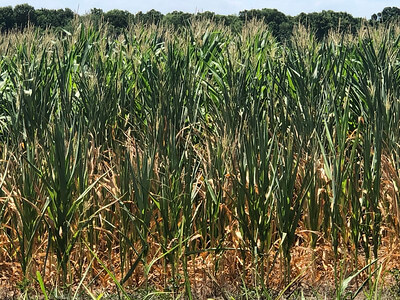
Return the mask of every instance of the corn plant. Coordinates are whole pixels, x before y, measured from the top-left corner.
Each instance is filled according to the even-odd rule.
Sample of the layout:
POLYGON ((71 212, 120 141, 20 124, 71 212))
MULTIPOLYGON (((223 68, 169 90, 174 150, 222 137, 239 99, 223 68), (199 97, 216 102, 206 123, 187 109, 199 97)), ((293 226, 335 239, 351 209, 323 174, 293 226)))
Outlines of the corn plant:
POLYGON ((42 225, 42 221, 50 201, 43 198, 43 185, 40 180, 40 178, 33 168, 29 164, 29 162, 33 161, 38 152, 33 145, 27 142, 25 152, 19 161, 20 175, 16 181, 16 185, 21 193, 19 197, 14 199, 16 210, 13 216, 13 221, 16 225, 16 233, 18 240, 19 249, 18 254, 24 276, 27 277, 31 260, 39 229, 42 225))
MULTIPOLYGON (((75 20, 69 29, 57 32, 28 29, 24 32, 11 32, 0 39, 0 203, 1 239, 6 241, 0 253, 20 263, 23 276, 31 278, 39 270, 42 286, 50 282, 65 285, 79 278, 79 287, 110 277, 121 292, 133 282, 149 287, 158 279, 150 272, 160 270, 160 282, 176 296, 183 290, 188 298, 194 297, 191 274, 199 270, 216 285, 225 272, 238 273, 242 286, 253 285, 258 296, 260 291, 266 294, 277 268, 276 259, 282 258, 281 280, 289 287, 295 247, 311 247, 315 259, 320 246, 331 245, 337 274, 341 259, 353 258, 350 268, 368 271, 370 276, 377 274, 381 240, 392 241, 400 229, 399 167, 400 77, 398 26, 365 26, 356 37, 334 32, 327 39, 318 41, 313 33, 300 26, 295 30, 293 39, 279 44, 263 23, 247 21, 240 32, 234 32, 221 24, 200 21, 180 30, 163 25, 136 24, 117 35, 106 23, 75 20), (47 277, 53 255, 57 260, 57 280, 47 277), (359 266, 360 257, 365 258, 367 267, 359 266), (44 267, 34 263, 45 260, 44 267)), ((353 278, 343 271, 342 278, 353 278)))

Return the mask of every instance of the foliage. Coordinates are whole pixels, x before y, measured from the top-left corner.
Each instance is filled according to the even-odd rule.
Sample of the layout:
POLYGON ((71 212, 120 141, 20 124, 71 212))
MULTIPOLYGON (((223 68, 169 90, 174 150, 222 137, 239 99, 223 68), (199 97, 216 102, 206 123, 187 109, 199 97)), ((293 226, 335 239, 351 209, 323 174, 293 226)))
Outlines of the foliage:
POLYGON ((330 10, 328 11, 323 11, 319 13, 315 12, 306 14, 307 13, 302 13, 294 18, 294 24, 301 24, 309 28, 315 32, 316 37, 320 40, 327 36, 330 31, 349 33, 355 34, 360 29, 362 20, 360 18, 356 18, 349 14, 344 12, 335 12, 330 10))
POLYGON ((289 38, 291 34, 293 29, 293 25, 292 18, 284 14, 276 9, 267 9, 265 8, 260 10, 256 9, 248 10, 241 11, 239 14, 239 18, 242 22, 251 21, 252 19, 261 20, 265 22, 268 26, 272 33, 277 39, 281 41, 285 40, 289 38))
POLYGON ((389 23, 394 21, 398 21, 398 20, 400 16, 400 8, 396 7, 385 7, 382 12, 380 12, 371 16, 371 21, 374 22, 385 23, 389 23))
POLYGON ((27 4, 19 4, 14 7, 15 25, 16 23, 17 28, 25 28, 29 23, 34 25, 35 23, 36 25, 36 13, 35 8, 27 4))
POLYGON ((72 10, 68 9, 69 8, 56 10, 54 9, 47 9, 44 8, 36 10, 36 25, 42 28, 52 28, 56 29, 58 28, 62 28, 70 24, 74 17, 75 16, 72 10))
POLYGON ((164 15, 160 12, 154 9, 152 9, 146 13, 142 13, 141 11, 136 14, 134 19, 135 21, 135 23, 152 24, 159 24, 163 19, 164 15))
POLYGON ((104 20, 114 27, 117 28, 127 28, 128 26, 131 22, 132 14, 131 15, 128 11, 124 11, 115 9, 111 10, 104 14, 104 20))
POLYGON ((6 30, 10 29, 14 26, 15 22, 15 17, 13 8, 10 6, 6 6, 8 7, 1 7, 0 10, 0 27, 2 32, 6 31, 6 30))
MULTIPOLYGON (((244 25, 252 20, 261 20, 267 24, 270 31, 278 41, 283 42, 291 38, 294 27, 300 24, 306 26, 315 32, 316 37, 320 40, 328 36, 330 31, 356 34, 362 24, 362 20, 344 12, 327 11, 308 13, 302 13, 293 17, 274 9, 265 8, 240 11, 238 15, 220 15, 209 11, 193 14, 176 10, 165 15, 154 9, 144 13, 140 11, 134 14, 125 10, 114 9, 107 12, 97 8, 92 8, 89 14, 79 16, 81 20, 90 19, 96 24, 104 21, 112 25, 112 30, 117 34, 121 33, 133 24, 168 24, 175 28, 188 26, 194 20, 208 20, 230 27, 233 32, 239 33, 244 25)), ((24 29, 29 23, 44 29, 68 27, 76 15, 69 9, 35 9, 26 3, 14 6, 0 7, 0 28, 2 32, 15 28, 24 29)), ((386 23, 397 20, 400 10, 396 7, 385 7, 383 11, 372 15, 368 23, 373 24, 386 23)))

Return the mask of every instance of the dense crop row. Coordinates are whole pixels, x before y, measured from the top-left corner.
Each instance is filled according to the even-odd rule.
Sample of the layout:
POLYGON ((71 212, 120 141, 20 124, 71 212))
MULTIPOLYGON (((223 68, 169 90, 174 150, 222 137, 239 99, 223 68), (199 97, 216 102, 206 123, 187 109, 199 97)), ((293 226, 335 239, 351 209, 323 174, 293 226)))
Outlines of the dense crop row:
MULTIPOLYGON (((107 269, 123 286, 161 277, 166 287, 191 293, 191 275, 201 259, 212 258, 212 280, 225 273, 224 260, 248 283, 263 289, 270 285, 271 275, 279 264, 287 284, 292 278, 294 244, 312 249, 329 244, 334 255, 331 261, 335 266, 345 257, 356 270, 379 258, 382 240, 393 239, 399 234, 400 140, 400 49, 398 28, 380 29, 363 28, 356 38, 333 34, 322 44, 300 27, 292 40, 283 45, 275 42, 262 24, 248 24, 240 35, 232 34, 225 28, 202 22, 177 32, 161 27, 134 27, 115 40, 107 34, 107 27, 75 26, 75 31, 58 35, 30 32, 1 35, 0 86, 0 218, 2 247, 0 254, 1 260, 21 263, 22 278, 35 278, 38 270, 45 279, 58 273, 58 284, 67 285, 97 276, 92 270, 107 269), (162 273, 152 276, 156 266, 162 266, 162 273)), ((378 261, 369 267, 370 272, 381 266, 378 261)))

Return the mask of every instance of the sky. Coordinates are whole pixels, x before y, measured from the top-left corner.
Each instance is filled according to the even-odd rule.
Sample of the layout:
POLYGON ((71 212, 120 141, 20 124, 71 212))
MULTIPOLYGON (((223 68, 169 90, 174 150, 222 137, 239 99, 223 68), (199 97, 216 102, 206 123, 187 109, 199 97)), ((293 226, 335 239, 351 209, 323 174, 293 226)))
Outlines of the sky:
POLYGON ((113 9, 129 10, 132 14, 141 11, 146 12, 152 9, 156 9, 164 14, 175 10, 193 13, 208 11, 212 11, 219 14, 237 14, 242 10, 248 9, 275 8, 286 14, 294 16, 302 12, 319 12, 323 10, 345 11, 356 17, 366 17, 368 20, 372 14, 382 11, 384 7, 393 6, 400 6, 399 1, 389 0, 293 0, 269 0, 265 1, 257 0, 171 0, 147 0, 143 1, 133 0, 90 0, 86 1, 80 0, 9 0, 0 0, 0 6, 13 6, 20 4, 27 3, 37 9, 42 8, 56 9, 61 8, 69 8, 80 14, 84 14, 90 11, 91 8, 100 8, 106 11, 113 9))

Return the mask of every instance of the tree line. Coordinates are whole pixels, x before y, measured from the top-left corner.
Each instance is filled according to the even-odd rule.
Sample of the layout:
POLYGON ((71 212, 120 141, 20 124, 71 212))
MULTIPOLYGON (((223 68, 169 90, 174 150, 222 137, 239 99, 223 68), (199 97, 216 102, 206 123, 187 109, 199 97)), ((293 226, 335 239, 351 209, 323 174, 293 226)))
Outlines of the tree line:
POLYGON ((22 29, 30 24, 42 28, 51 28, 58 29, 68 27, 74 18, 83 18, 90 19, 95 22, 104 21, 110 24, 118 34, 131 24, 139 23, 162 24, 170 25, 178 28, 186 25, 195 20, 211 20, 230 27, 234 31, 239 31, 244 23, 255 19, 264 21, 269 27, 272 33, 280 42, 291 36, 295 24, 302 24, 314 31, 317 38, 322 39, 332 30, 354 33, 359 29, 362 23, 366 21, 373 25, 395 21, 400 18, 400 8, 394 7, 386 7, 380 12, 373 14, 369 20, 355 17, 345 12, 326 11, 309 13, 301 13, 296 16, 289 16, 275 9, 264 8, 240 11, 238 15, 221 15, 209 11, 193 14, 180 11, 175 11, 165 14, 153 9, 145 13, 141 12, 134 14, 125 10, 114 9, 104 13, 103 9, 94 8, 85 15, 78 15, 68 8, 62 9, 36 9, 28 4, 22 4, 14 6, 0 7, 0 31, 5 32, 15 29, 22 29))

